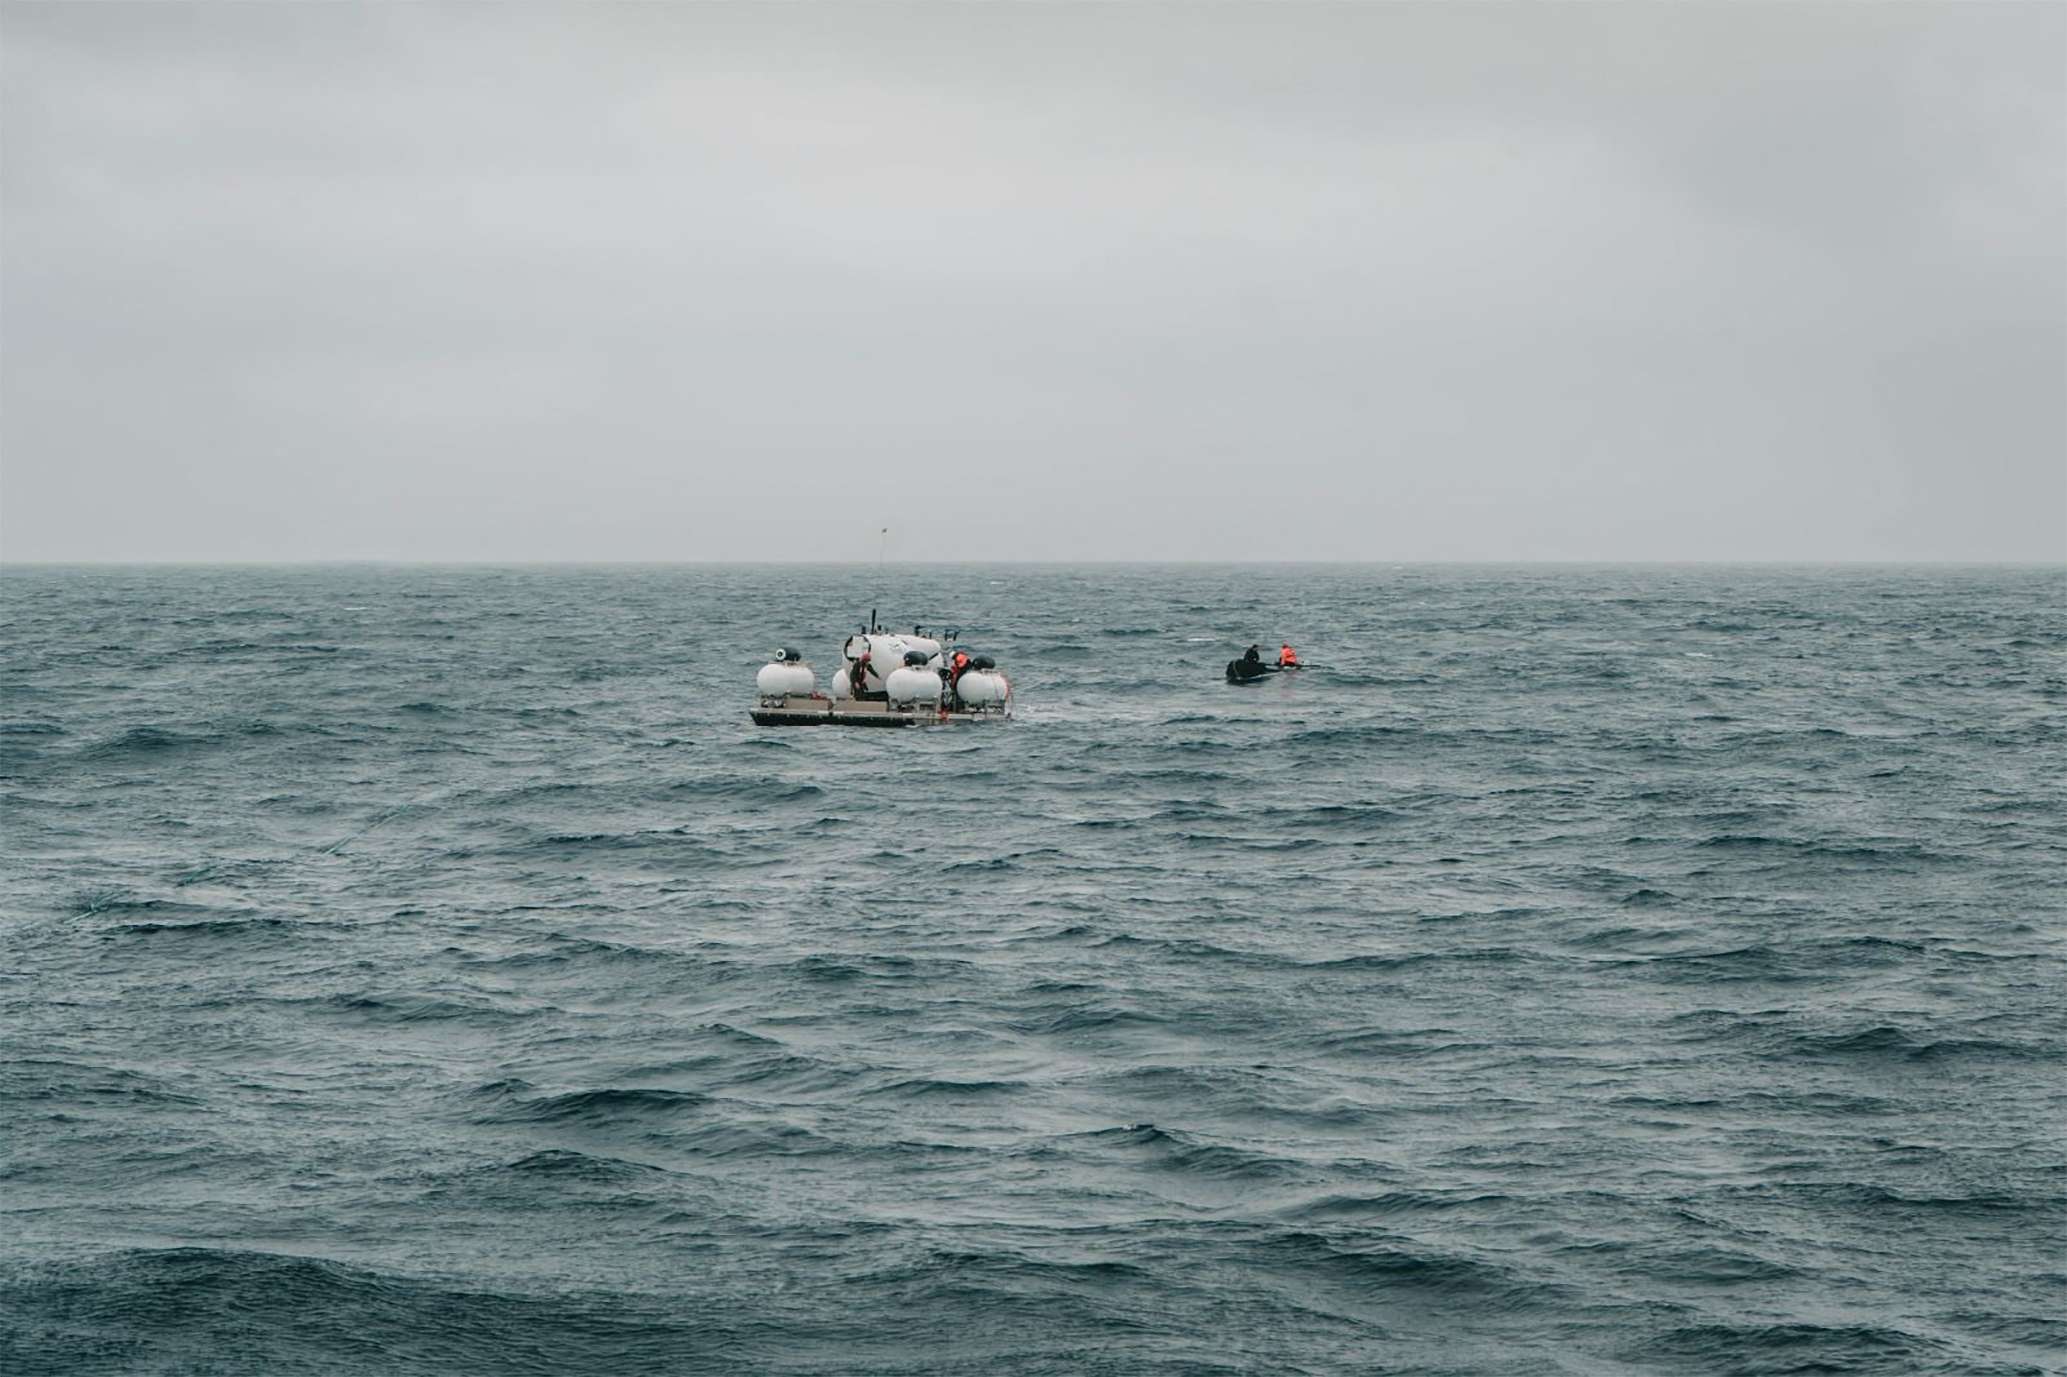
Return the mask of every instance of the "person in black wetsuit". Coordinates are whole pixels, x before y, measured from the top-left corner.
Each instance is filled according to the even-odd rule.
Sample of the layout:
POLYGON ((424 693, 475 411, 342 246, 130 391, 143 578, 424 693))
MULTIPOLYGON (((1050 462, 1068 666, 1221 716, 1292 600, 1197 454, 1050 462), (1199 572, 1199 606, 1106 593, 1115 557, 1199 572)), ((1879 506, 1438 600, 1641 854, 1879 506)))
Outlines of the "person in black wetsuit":
POLYGON ((1259 646, 1251 645, 1240 659, 1228 663, 1227 676, 1230 682, 1246 681, 1263 675, 1269 672, 1269 668, 1262 661, 1259 646))
POLYGON ((864 651, 858 659, 854 661, 849 673, 851 695, 858 700, 867 692, 867 675, 871 657, 870 652, 864 651))

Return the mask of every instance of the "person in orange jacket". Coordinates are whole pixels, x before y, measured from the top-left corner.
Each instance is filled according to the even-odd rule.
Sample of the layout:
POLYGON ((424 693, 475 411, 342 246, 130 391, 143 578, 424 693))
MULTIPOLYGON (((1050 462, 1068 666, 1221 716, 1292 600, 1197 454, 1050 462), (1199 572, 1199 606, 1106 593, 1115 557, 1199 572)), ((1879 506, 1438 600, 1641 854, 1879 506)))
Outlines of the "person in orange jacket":
POLYGON ((1297 667, 1300 663, 1297 654, 1288 643, 1282 643, 1277 664, 1281 667, 1297 667))

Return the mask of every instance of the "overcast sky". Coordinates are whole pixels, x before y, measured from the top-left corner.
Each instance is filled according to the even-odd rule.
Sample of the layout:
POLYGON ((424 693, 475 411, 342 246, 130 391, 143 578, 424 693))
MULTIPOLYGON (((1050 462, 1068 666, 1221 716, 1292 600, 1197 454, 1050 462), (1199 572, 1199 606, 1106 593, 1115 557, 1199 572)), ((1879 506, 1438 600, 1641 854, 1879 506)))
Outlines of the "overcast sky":
POLYGON ((2067 559, 2067 5, 652 5, 9 3, 0 12, 0 555, 8 559, 873 559, 885 524, 892 558, 1637 559, 2067 559))

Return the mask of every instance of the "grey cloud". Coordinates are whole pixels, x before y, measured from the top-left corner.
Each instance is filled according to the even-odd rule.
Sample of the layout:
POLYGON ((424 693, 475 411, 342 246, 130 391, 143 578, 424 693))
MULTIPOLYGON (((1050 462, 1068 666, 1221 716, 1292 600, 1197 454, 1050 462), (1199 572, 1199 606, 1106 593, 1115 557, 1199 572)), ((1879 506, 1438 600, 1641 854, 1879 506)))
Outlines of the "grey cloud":
POLYGON ((2067 557, 2067 13, 2055 6, 263 6, 10 4, 0 10, 0 551, 8 558, 867 558, 852 533, 893 523, 901 555, 989 553, 999 558, 2048 558, 2067 557))

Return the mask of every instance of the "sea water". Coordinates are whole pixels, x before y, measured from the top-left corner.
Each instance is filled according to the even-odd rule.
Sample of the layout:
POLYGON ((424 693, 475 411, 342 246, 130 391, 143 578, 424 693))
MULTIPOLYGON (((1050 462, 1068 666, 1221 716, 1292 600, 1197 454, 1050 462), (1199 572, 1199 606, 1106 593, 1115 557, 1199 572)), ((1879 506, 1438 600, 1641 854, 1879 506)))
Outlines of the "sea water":
POLYGON ((347 1373, 2046 1372, 2067 1360, 2067 572, 2060 568, 872 567, 6 569, 0 694, 0 1368, 9 1373, 347 1373), (1015 721, 897 732, 753 727, 753 673, 778 645, 804 648, 823 679, 872 607, 889 623, 952 627, 1014 677, 1015 721), (1289 639, 1314 668, 1249 686, 1224 683, 1226 660, 1289 639))

